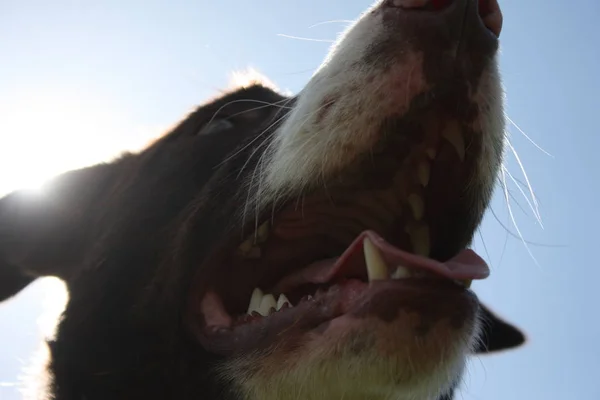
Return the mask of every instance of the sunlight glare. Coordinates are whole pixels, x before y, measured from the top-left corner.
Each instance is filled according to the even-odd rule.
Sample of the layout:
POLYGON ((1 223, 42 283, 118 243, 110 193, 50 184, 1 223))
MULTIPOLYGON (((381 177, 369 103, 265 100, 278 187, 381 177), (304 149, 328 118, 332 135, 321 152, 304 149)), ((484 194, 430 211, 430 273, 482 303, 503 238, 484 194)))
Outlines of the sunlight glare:
POLYGON ((0 170, 4 171, 0 176, 0 195, 16 189, 25 188, 30 189, 32 193, 43 193, 44 182, 56 175, 70 169, 82 167, 112 158, 125 150, 138 148, 151 137, 156 136, 156 130, 135 126, 116 110, 106 106, 109 102, 86 98, 67 90, 59 91, 41 91, 20 93, 10 98, 10 102, 4 97, 0 102, 0 108, 3 112, 0 121, 0 170))

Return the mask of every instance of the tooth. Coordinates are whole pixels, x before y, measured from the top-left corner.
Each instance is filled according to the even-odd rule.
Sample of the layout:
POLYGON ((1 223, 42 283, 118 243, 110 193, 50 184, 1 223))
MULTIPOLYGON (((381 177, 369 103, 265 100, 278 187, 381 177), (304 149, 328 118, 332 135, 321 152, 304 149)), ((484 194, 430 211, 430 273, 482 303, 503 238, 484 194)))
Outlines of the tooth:
POLYGON ((252 239, 253 238, 249 238, 241 243, 238 249, 242 256, 246 258, 255 259, 260 258, 262 254, 260 247, 254 245, 252 239))
POLYGON ((428 156, 431 160, 435 159, 437 152, 435 148, 430 148, 426 150, 426 152, 428 156))
POLYGON ((376 280, 382 280, 387 279, 388 275, 388 268, 379 251, 369 238, 365 238, 363 242, 363 247, 369 282, 376 280))
POLYGON ((243 255, 244 255, 248 254, 251 250, 253 246, 252 240, 253 239, 249 238, 240 244, 238 248, 243 255))
POLYGON ((420 225, 410 229, 410 236, 413 249, 415 253, 424 256, 429 256, 430 250, 430 242, 429 227, 426 225, 420 225))
POLYGON ((249 304, 247 314, 252 314, 252 312, 257 312, 260 307, 263 296, 263 292, 259 288, 255 288, 252 294, 249 304))
POLYGON ((417 171, 418 178, 423 187, 425 187, 429 184, 430 176, 430 166, 428 162, 427 161, 423 161, 419 163, 417 171))
POLYGON ((424 212, 424 204, 423 199, 419 196, 415 194, 411 194, 408 198, 408 203, 410 206, 413 212, 414 218, 418 221, 422 219, 424 212))
POLYGON ((269 226, 268 222, 264 222, 260 227, 259 226, 256 232, 256 239, 257 243, 262 243, 266 242, 267 239, 269 234, 269 226))
POLYGON ((279 297, 279 298, 276 305, 276 310, 278 311, 286 304, 288 304, 291 308, 291 303, 285 295, 286 294, 281 294, 279 297))
POLYGON ((443 130, 442 135, 455 149, 457 153, 460 160, 464 162, 465 156, 465 148, 464 139, 460 128, 457 123, 453 121, 448 124, 443 130))
POLYGON ((392 279, 403 279, 411 277, 411 272, 408 268, 401 266, 397 266, 396 270, 394 272, 391 276, 392 279))
POLYGON ((259 307, 258 311, 261 315, 266 316, 270 315, 271 311, 271 309, 276 309, 277 303, 275 300, 274 296, 272 294, 268 294, 263 297, 259 307))

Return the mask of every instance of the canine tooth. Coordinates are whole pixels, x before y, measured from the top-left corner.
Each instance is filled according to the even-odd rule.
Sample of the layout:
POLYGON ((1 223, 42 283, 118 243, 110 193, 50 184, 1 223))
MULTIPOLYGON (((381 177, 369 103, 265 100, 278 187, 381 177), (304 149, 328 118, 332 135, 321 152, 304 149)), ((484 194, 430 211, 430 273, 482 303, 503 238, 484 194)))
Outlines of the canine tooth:
POLYGON ((267 239, 269 234, 269 224, 270 223, 266 222, 259 226, 256 232, 256 239, 257 243, 262 243, 266 242, 267 239))
POLYGON ((260 258, 262 254, 262 250, 257 246, 253 245, 253 238, 251 237, 241 243, 238 249, 240 253, 244 258, 255 259, 260 258))
POLYGON ((421 225, 415 227, 411 229, 410 234, 411 242, 415 253, 424 256, 429 256, 430 250, 430 242, 429 227, 426 225, 421 225))
POLYGON ((414 217, 417 221, 422 219, 424 214, 424 204, 423 199, 419 196, 415 194, 410 194, 407 201, 411 208, 413 212, 414 217))
POLYGON ((247 314, 252 314, 252 312, 255 312, 259 310, 264 295, 260 288, 255 288, 252 294, 249 304, 247 314))
POLYGON ((387 279, 388 275, 388 269, 386 264, 381 254, 375 245, 371 241, 369 238, 365 238, 363 242, 363 247, 369 282, 376 280, 382 280, 387 279))
POLYGON ((263 297, 258 311, 261 315, 266 316, 270 315, 271 311, 271 309, 276 309, 277 305, 277 303, 273 295, 272 294, 268 294, 263 297))
POLYGON ((420 162, 417 168, 417 172, 418 178, 422 186, 425 187, 429 184, 430 176, 430 165, 427 161, 423 161, 421 162, 420 162))
POLYGON ((451 122, 443 129, 442 135, 455 149, 461 161, 464 161, 465 157, 465 147, 463 135, 460 128, 456 122, 451 122))
POLYGON ((288 304, 291 308, 291 303, 285 295, 286 294, 281 294, 278 299, 276 306, 276 310, 278 311, 286 304, 288 304))
POLYGON ((243 255, 245 255, 249 253, 253 247, 253 245, 252 238, 249 238, 240 244, 238 248, 243 255))
POLYGON ((396 267, 396 269, 391 276, 392 279, 403 279, 408 278, 412 276, 411 271, 407 268, 400 265, 396 267))

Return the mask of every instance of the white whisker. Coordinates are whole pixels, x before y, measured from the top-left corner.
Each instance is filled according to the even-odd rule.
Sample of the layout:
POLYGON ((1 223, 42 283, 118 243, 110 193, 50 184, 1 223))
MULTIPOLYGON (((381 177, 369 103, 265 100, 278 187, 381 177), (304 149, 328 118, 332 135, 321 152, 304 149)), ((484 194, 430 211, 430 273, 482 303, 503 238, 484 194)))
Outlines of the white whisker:
POLYGON ((512 175, 504 165, 502 165, 502 169, 508 176, 511 179, 526 201, 530 208, 534 213, 536 220, 540 225, 543 230, 543 224, 540 218, 538 213, 536 213, 534 206, 529 199, 525 192, 521 187, 516 181, 512 175))
POLYGON ((539 205, 531 184, 526 171, 522 162, 516 150, 512 145, 509 139, 506 137, 506 143, 510 149, 520 167, 522 173, 525 180, 530 193, 531 199, 535 207, 532 210, 537 216, 539 222, 543 229, 543 224, 541 215, 539 211, 539 205))
POLYGON ((566 248, 566 245, 556 245, 539 243, 526 240, 523 239, 516 234, 511 231, 499 218, 492 208, 490 211, 494 217, 494 218, 498 223, 505 231, 508 235, 514 238, 524 242, 530 246, 546 248, 566 248))
MULTIPOLYGON (((283 119, 287 115, 283 115, 276 119, 270 124, 259 134, 252 140, 231 156, 225 159, 222 163, 223 163, 231 159, 247 148, 260 138, 283 119)), ((255 153, 265 144, 268 137, 265 137, 263 141, 256 147, 246 161, 240 170, 238 174, 238 178, 242 173, 249 162, 252 158, 255 153)))
POLYGON ((325 21, 317 23, 313 25, 309 26, 309 29, 322 25, 334 23, 345 23, 350 24, 356 22, 352 20, 328 20, 330 21, 325 21))
POLYGON ((506 232, 500 258, 498 265, 502 265, 501 264, 506 253, 506 249, 508 244, 509 233, 507 230, 506 232))
POLYGON ((540 146, 531 138, 507 115, 505 115, 505 117, 522 135, 532 144, 539 150, 548 156, 553 158, 555 157, 540 146))
POLYGON ((277 36, 285 37, 286 38, 300 40, 306 41, 319 42, 332 43, 336 42, 334 40, 326 39, 319 39, 309 38, 294 36, 283 34, 277 34, 277 36))
MULTIPOLYGON (((258 211, 259 203, 254 199, 250 199, 253 194, 252 188, 256 179, 258 187, 257 187, 256 193, 262 193, 261 182, 262 171, 261 169, 264 163, 264 157, 269 151, 268 135, 252 152, 238 173, 238 179, 255 154, 266 145, 267 146, 261 154, 253 171, 250 180, 247 185, 246 205, 245 203, 242 219, 242 223, 244 226, 249 205, 254 205, 255 213, 255 224, 258 224, 259 210, 258 211)), ((260 134, 232 156, 227 159, 230 159, 242 151, 261 137, 284 118, 285 118, 287 114, 282 115, 281 117, 277 118, 278 114, 274 116, 274 122, 264 129, 260 134)), ((288 104, 293 98, 286 99, 285 104, 288 104)))
MULTIPOLYGON (((230 115, 229 114, 228 118, 232 118, 250 112, 258 110, 272 106, 287 109, 292 109, 292 107, 289 107, 278 105, 279 102, 275 103, 263 102, 264 101, 253 100, 253 102, 259 103, 264 105, 235 113, 230 115)), ((288 100, 287 98, 286 101, 288 100)), ((281 102, 284 100, 280 101, 281 102)))
MULTIPOLYGON (((244 146, 238 150, 228 157, 227 157, 218 165, 220 166, 224 164, 232 159, 238 155, 263 136, 266 132, 280 121, 285 117, 285 115, 280 118, 276 120, 266 128, 259 134, 244 146)), ((293 98, 288 98, 277 103, 285 102, 283 106, 277 106, 281 109, 290 109, 290 107, 287 107, 285 104, 289 103, 293 98)), ((272 118, 276 118, 277 114, 276 115, 272 118)))
MULTIPOLYGON (((507 189, 511 200, 516 204, 523 213, 525 215, 528 217, 530 216, 528 212, 525 209, 520 203, 514 195, 512 191, 509 188, 507 189)), ((502 187, 502 182, 500 182, 499 183, 502 187)), ((502 165, 502 168, 504 168, 504 165, 502 165)), ((514 177, 512 178, 516 180, 514 177)))
POLYGON ((501 174, 502 180, 504 184, 504 190, 506 203, 509 214, 513 224, 515 228, 527 251, 534 262, 539 268, 540 266, 537 260, 531 251, 521 232, 519 227, 513 214, 508 193, 506 186, 506 174, 503 168, 501 174))
POLYGON ((491 266, 493 265, 490 254, 488 250, 487 246, 483 238, 483 236, 480 229, 479 231, 478 229, 478 233, 480 237, 480 239, 484 248, 484 250, 489 261, 491 266))
POLYGON ((243 102, 248 102, 262 104, 263 106, 243 111, 234 115, 239 115, 244 113, 249 112, 266 107, 271 106, 279 107, 284 109, 286 107, 278 105, 288 100, 287 98, 274 103, 251 99, 239 99, 230 101, 218 108, 210 119, 206 124, 207 125, 213 122, 213 121, 219 113, 221 111, 225 108, 233 104, 243 102))

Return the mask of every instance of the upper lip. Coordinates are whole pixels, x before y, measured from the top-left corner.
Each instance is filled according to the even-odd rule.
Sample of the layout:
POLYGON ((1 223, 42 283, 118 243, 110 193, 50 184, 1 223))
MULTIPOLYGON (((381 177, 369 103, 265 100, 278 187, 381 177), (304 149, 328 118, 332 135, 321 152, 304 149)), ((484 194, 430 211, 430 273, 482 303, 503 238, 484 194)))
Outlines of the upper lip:
POLYGON ((312 283, 316 284, 329 282, 343 275, 348 275, 349 271, 360 274, 372 281, 373 268, 384 268, 387 272, 382 272, 383 276, 394 273, 395 268, 403 268, 423 274, 459 281, 468 281, 476 279, 485 279, 489 274, 489 269, 484 261, 475 253, 469 250, 464 250, 452 259, 444 263, 401 250, 390 244, 376 232, 367 230, 357 237, 354 241, 340 257, 331 262, 331 266, 327 268, 320 268, 319 273, 308 276, 305 270, 293 272, 281 280, 274 288, 275 293, 284 293, 291 287, 304 283, 312 283), (371 265, 374 263, 385 264, 381 267, 371 265), (363 262, 367 271, 361 274, 364 270, 363 262))

